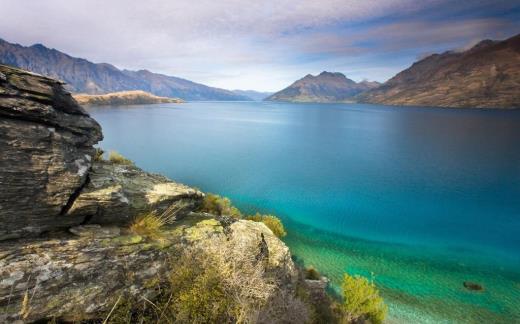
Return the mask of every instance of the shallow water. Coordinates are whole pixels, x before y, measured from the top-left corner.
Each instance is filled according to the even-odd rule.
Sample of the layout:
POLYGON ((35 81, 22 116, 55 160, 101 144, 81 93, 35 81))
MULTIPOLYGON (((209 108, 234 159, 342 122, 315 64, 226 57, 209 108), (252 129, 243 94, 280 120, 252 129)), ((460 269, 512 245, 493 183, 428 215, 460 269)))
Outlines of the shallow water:
POLYGON ((102 125, 105 137, 101 145, 106 150, 115 149, 133 160, 144 169, 164 174, 178 181, 230 197, 238 207, 246 211, 259 210, 276 214, 283 218, 289 233, 285 240, 295 255, 331 277, 334 283, 339 283, 343 272, 373 276, 390 307, 389 321, 403 323, 501 323, 520 322, 520 111, 502 111, 393 107, 349 104, 293 104, 250 102, 200 102, 194 103, 127 107, 89 108, 90 112, 102 125), (484 292, 469 292, 461 284, 466 280, 478 282, 486 288, 484 292))

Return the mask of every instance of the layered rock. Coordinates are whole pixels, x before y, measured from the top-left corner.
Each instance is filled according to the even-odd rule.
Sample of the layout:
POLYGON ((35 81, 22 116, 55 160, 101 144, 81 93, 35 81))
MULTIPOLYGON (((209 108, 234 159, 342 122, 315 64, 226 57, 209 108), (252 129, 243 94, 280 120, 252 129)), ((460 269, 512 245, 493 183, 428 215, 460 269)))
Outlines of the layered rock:
POLYGON ((196 209, 205 195, 199 191, 184 185, 176 183, 163 176, 145 172, 132 165, 115 164, 105 161, 99 161, 94 164, 89 175, 89 182, 75 199, 65 217, 76 219, 83 219, 85 223, 102 224, 127 224, 139 215, 153 210, 160 212, 173 204, 178 205, 177 217, 181 218, 188 212, 196 209))
POLYGON ((82 188, 86 181, 94 153, 93 145, 102 139, 101 128, 73 99, 58 81, 9 67, 0 65, 0 240, 49 230, 81 223, 82 219, 76 219, 65 216, 71 198, 82 188))
POLYGON ((264 322, 272 322, 271 318, 287 312, 298 276, 288 248, 263 224, 221 216, 194 213, 204 196, 197 190, 174 182, 162 176, 147 173, 134 166, 94 160, 93 145, 102 138, 99 125, 84 112, 57 81, 0 65, 0 269, 0 323, 62 321, 104 320, 121 299, 138 304, 155 299, 176 269, 178 257, 187 251, 195 251, 189 256, 218 257, 226 269, 217 268, 223 277, 234 280, 240 299, 261 298, 262 303, 254 304, 253 313, 257 320, 265 316, 264 322), (175 218, 169 218, 168 225, 157 228, 126 226, 139 215, 150 212, 159 212, 175 205, 175 218))
MULTIPOLYGON (((287 290, 297 279, 297 274, 288 249, 264 224, 247 221, 238 221, 231 224, 222 223, 214 219, 199 215, 192 215, 183 221, 163 230, 159 239, 129 233, 124 228, 85 226, 71 229, 79 235, 58 234, 50 238, 26 239, 16 242, 0 242, 0 322, 12 322, 16 320, 27 322, 53 318, 64 320, 104 319, 120 297, 141 300, 152 300, 160 283, 169 271, 175 271, 175 264, 171 263, 170 255, 181 251, 191 245, 200 244, 201 248, 219 248, 224 255, 253 256, 262 251, 258 242, 264 242, 269 252, 263 269, 271 274, 269 281, 278 283, 278 292, 287 290)), ((236 268, 236 276, 246 269, 236 268)))

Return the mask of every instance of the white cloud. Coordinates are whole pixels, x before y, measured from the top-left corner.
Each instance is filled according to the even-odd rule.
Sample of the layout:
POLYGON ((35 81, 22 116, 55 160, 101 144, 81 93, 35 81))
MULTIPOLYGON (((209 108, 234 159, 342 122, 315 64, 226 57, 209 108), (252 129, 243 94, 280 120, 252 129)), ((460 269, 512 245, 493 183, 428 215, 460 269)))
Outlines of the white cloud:
MULTIPOLYGON (((174 75, 217 86, 229 88, 256 88, 262 90, 275 90, 281 88, 294 76, 307 74, 305 63, 297 64, 304 56, 320 53, 324 46, 330 45, 329 52, 337 51, 335 55, 345 55, 356 54, 346 51, 349 37, 335 33, 334 28, 340 25, 367 21, 385 16, 410 14, 446 0, 299 0, 272 0, 254 1, 232 0, 156 0, 140 1, 118 0, 25 0, 0 0, 2 15, 0 22, 0 37, 27 45, 39 42, 75 56, 83 57, 96 62, 109 62, 121 68, 138 69, 144 68, 157 72, 174 75)), ((356 51, 357 47, 353 46, 349 50, 356 51)))

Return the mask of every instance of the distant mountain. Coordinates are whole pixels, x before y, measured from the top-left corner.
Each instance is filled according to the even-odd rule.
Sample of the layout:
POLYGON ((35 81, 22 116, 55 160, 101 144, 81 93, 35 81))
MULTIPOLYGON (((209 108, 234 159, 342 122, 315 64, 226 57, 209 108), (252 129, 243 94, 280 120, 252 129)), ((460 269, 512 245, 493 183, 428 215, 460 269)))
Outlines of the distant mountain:
POLYGON ((73 95, 74 99, 81 105, 101 106, 102 105, 139 105, 148 104, 171 103, 182 103, 183 100, 176 98, 160 97, 144 91, 138 90, 134 90, 130 91, 126 91, 104 94, 95 95, 85 94, 77 94, 73 95))
POLYGON ((292 84, 288 87, 264 99, 268 101, 306 102, 343 102, 352 101, 353 97, 363 92, 378 86, 380 83, 363 81, 358 83, 348 78, 343 74, 338 72, 334 73, 324 71, 316 76, 308 75, 292 84))
POLYGON ((72 57, 55 49, 50 49, 40 44, 36 44, 28 47, 10 43, 0 38, 0 63, 17 67, 54 78, 58 78, 67 83, 68 90, 76 93, 99 94, 131 90, 142 90, 160 96, 181 98, 185 100, 252 100, 247 97, 222 89, 210 87, 180 78, 150 72, 146 70, 132 71, 119 69, 109 64, 104 63, 96 64, 84 59, 72 57))
POLYGON ((274 93, 275 92, 261 92, 253 90, 232 90, 233 93, 250 98, 252 100, 257 101, 261 101, 274 93))
POLYGON ((415 63, 409 68, 401 72, 378 88, 364 93, 358 96, 358 100, 363 102, 396 105, 438 106, 442 107, 507 108, 520 108, 520 34, 503 41, 484 40, 468 50, 460 52, 446 52, 442 54, 434 54, 415 63))

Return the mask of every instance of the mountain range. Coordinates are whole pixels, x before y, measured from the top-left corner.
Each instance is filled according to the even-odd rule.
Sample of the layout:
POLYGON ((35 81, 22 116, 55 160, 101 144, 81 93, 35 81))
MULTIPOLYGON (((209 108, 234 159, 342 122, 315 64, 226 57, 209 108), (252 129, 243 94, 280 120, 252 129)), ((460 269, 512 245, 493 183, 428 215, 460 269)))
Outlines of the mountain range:
POLYGON ((175 97, 187 100, 253 100, 248 97, 231 91, 207 86, 177 77, 154 73, 147 70, 132 71, 128 70, 121 70, 110 64, 104 63, 93 63, 85 59, 72 57, 55 49, 51 49, 41 44, 36 44, 28 47, 15 44, 0 39, 0 63, 17 67, 50 77, 59 79, 65 82, 68 90, 75 93, 101 94, 131 90, 142 90, 158 96, 169 97, 175 97))
POLYGON ((489 108, 520 108, 520 34, 502 41, 485 40, 465 51, 449 51, 442 54, 434 54, 415 63, 409 68, 399 73, 379 87, 358 95, 357 99, 361 102, 396 105, 489 108))
POLYGON ((235 94, 243 96, 250 98, 255 101, 261 101, 273 94, 275 92, 263 92, 252 90, 232 90, 235 94))
POLYGON ((316 76, 309 74, 303 78, 298 80, 286 88, 272 95, 265 99, 267 101, 302 102, 348 102, 353 100, 354 96, 368 90, 379 86, 380 83, 364 81, 358 83, 348 78, 344 74, 337 72, 329 72, 325 71, 316 76))

